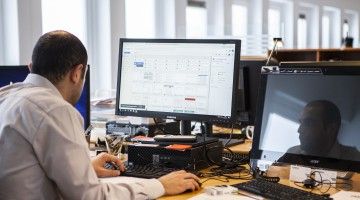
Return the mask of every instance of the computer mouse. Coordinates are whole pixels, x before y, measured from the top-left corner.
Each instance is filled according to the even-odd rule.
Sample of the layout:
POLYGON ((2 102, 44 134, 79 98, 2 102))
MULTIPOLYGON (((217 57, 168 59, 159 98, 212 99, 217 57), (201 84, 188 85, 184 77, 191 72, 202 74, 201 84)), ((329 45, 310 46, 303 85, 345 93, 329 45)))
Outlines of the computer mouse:
MULTIPOLYGON (((187 191, 186 189, 184 193, 187 193, 196 191, 195 189, 194 191, 191 189, 187 189, 187 191)), ((202 183, 199 181, 197 181, 198 184, 200 188, 199 189, 202 187, 202 183)))

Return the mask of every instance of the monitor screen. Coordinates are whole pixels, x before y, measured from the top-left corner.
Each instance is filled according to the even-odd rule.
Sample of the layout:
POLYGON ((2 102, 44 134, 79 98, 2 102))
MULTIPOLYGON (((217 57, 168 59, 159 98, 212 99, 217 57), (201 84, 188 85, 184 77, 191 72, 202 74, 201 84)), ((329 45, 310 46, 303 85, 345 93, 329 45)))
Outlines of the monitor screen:
POLYGON ((259 165, 259 160, 264 161, 289 163, 308 166, 348 171, 360 171, 360 135, 358 131, 360 127, 360 92, 357 87, 360 83, 360 66, 354 67, 322 67, 311 68, 263 68, 262 70, 257 117, 255 125, 255 132, 251 157, 253 166, 259 165))
MULTIPOLYGON (((21 65, 19 66, 0 66, 0 87, 2 87, 10 84, 11 83, 21 82, 25 80, 26 76, 29 74, 29 70, 27 66, 25 65, 21 65)), ((81 114, 84 119, 84 128, 87 128, 90 124, 90 90, 89 67, 88 69, 88 73, 86 74, 86 78, 83 91, 80 98, 75 107, 81 114)))
POLYGON ((266 65, 266 59, 241 59, 240 64, 240 69, 242 72, 242 77, 239 76, 239 81, 243 81, 243 93, 245 105, 243 107, 238 105, 238 121, 242 122, 249 125, 254 125, 255 121, 256 110, 257 102, 258 91, 260 83, 261 67, 266 65))
POLYGON ((240 58, 240 40, 196 40, 174 39, 120 39, 120 44, 118 78, 116 106, 116 114, 128 116, 153 117, 186 120, 211 121, 224 121, 233 119, 235 116, 235 91, 237 87, 238 66, 240 58))

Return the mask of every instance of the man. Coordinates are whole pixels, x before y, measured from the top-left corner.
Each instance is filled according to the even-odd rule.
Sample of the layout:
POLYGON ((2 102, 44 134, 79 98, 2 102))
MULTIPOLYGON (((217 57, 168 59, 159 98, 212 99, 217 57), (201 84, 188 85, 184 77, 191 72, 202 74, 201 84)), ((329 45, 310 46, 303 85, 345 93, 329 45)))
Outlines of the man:
POLYGON ((311 155, 324 157, 328 157, 352 160, 357 158, 359 160, 359 153, 356 148, 345 146, 339 143, 337 139, 338 135, 341 125, 341 117, 340 112, 337 106, 333 103, 329 101, 325 100, 317 100, 311 102, 307 104, 301 114, 300 121, 300 125, 298 129, 299 137, 300 141, 300 145, 292 147, 286 151, 289 153, 311 155))
POLYGON ((118 176, 125 169, 119 159, 108 154, 102 154, 91 161, 89 155, 86 141, 84 137, 83 122, 81 116, 73 107, 79 98, 83 87, 87 66, 87 51, 79 39, 70 33, 63 31, 52 31, 41 36, 34 48, 32 56, 32 62, 29 66, 31 72, 23 82, 0 88, 0 199, 141 199, 156 198, 165 194, 169 195, 181 193, 189 189, 194 190, 199 188, 198 179, 195 175, 182 171, 171 173, 158 179, 142 179, 132 184, 114 184, 100 183, 97 177, 118 176), (106 162, 114 162, 120 166, 120 170, 111 170, 103 168, 106 162))

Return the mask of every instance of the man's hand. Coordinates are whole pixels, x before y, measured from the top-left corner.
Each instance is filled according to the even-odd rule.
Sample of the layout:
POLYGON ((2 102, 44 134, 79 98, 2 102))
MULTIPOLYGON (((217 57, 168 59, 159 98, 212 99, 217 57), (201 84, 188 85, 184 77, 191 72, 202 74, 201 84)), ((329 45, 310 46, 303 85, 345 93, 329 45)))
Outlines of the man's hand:
POLYGON ((108 177, 119 176, 121 172, 125 171, 125 168, 123 164, 120 159, 115 156, 111 155, 107 153, 102 153, 98 155, 92 160, 93 169, 94 168, 96 173, 98 177, 108 177), (107 169, 104 167, 106 163, 115 163, 119 168, 119 170, 109 169, 107 169))
POLYGON ((191 191, 197 190, 200 188, 199 181, 200 183, 200 179, 196 176, 194 174, 188 173, 183 170, 180 171, 172 172, 157 179, 161 182, 164 188, 167 195, 173 195, 178 194, 190 189, 191 191))

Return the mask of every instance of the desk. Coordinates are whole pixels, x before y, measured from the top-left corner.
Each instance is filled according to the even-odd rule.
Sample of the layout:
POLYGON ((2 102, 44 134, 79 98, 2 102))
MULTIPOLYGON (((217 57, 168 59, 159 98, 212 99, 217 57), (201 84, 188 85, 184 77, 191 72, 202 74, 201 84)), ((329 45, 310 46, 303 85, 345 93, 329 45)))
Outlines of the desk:
POLYGON ((235 153, 240 153, 245 154, 249 153, 250 149, 251 151, 252 145, 252 140, 250 140, 246 139, 244 143, 233 146, 228 148, 235 153))
MULTIPOLYGON (((165 196, 158 199, 162 200, 184 200, 192 197, 202 193, 204 192, 204 189, 201 189, 201 190, 193 192, 186 193, 178 195, 172 196, 165 196)), ((241 153, 245 154, 250 152, 252 145, 252 141, 247 139, 244 143, 240 144, 230 147, 230 151, 231 150, 235 153, 241 153)), ((216 180, 211 179, 202 184, 202 188, 209 186, 221 185, 225 184, 229 185, 236 184, 244 181, 245 180, 229 179, 230 182, 226 183, 216 180)), ((203 181, 207 179, 208 178, 205 178, 201 180, 203 181)))
MULTIPOLYGON (((286 185, 300 189, 306 189, 296 186, 293 182, 289 181, 289 177, 290 165, 284 166, 271 166, 268 172, 268 176, 276 176, 280 177, 280 183, 286 185)), ((204 189, 200 189, 202 190, 171 196, 164 196, 158 199, 163 200, 184 200, 200 194, 204 192, 204 189)), ((352 191, 360 192, 360 174, 356 173, 351 179, 346 181, 344 180, 337 180, 340 182, 344 182, 348 183, 352 185, 352 191)), ((229 185, 240 183, 246 180, 241 180, 229 179, 229 183, 225 183, 217 180, 209 180, 202 184, 202 188, 209 186, 222 185, 226 184, 229 185)), ((251 148, 252 143, 250 140, 246 140, 246 142, 242 144, 237 145, 230 148, 233 151, 239 153, 244 153, 248 152, 251 148)), ((333 194, 337 192, 336 188, 331 188, 327 193, 333 194)), ((341 189, 347 186, 338 184, 337 188, 341 189)), ((320 193, 316 188, 313 192, 320 193)), ((208 178, 204 178, 202 181, 206 180, 208 178)), ((324 190, 327 188, 324 186, 324 190)))
MULTIPOLYGON (((296 186, 293 182, 289 181, 289 173, 290 167, 288 166, 272 166, 269 170, 268 175, 271 176, 279 176, 280 178, 280 183, 286 185, 307 191, 310 191, 310 189, 306 189, 296 186)), ((172 196, 165 196, 158 199, 162 200, 184 200, 192 197, 202 193, 204 192, 204 189, 201 189, 201 190, 193 192, 172 196)), ((351 179, 352 180, 343 181, 345 180, 340 180, 340 182, 344 182, 348 183, 352 185, 352 190, 350 191, 355 191, 360 192, 360 174, 356 173, 351 179)), ((230 182, 226 183, 220 181, 214 180, 209 180, 202 185, 203 188, 207 186, 222 185, 226 184, 228 185, 240 183, 240 182, 244 182, 246 180, 230 180, 230 182)), ((335 188, 331 188, 327 193, 333 194, 337 192, 338 192, 335 188)), ((336 187, 339 189, 346 188, 346 186, 344 185, 340 185, 340 184, 336 187)), ((319 193, 321 192, 314 188, 313 192, 315 193, 319 193)), ((322 191, 327 189, 327 188, 326 184, 322 190, 322 191)))

